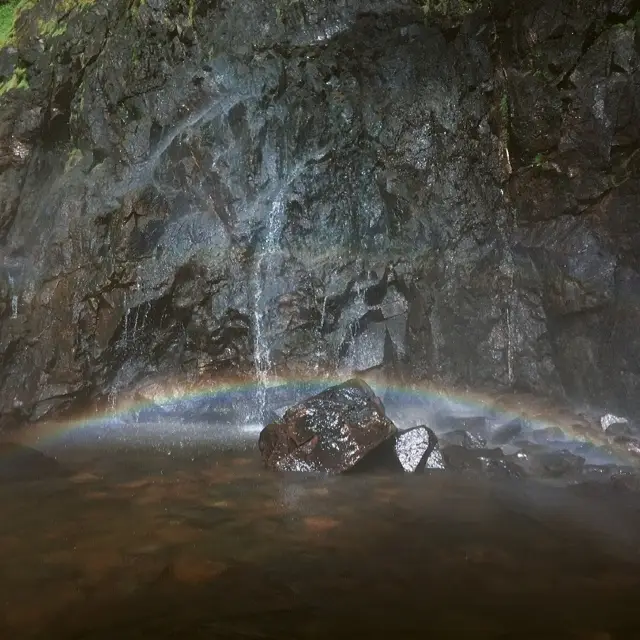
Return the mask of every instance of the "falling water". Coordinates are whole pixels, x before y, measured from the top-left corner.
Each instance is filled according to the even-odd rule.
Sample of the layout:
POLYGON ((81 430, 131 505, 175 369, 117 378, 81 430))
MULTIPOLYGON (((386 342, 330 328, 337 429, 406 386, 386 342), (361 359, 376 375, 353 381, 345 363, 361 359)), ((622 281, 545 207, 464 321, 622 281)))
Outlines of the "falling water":
POLYGON ((515 379, 514 377, 513 362, 513 322, 512 313, 513 303, 512 301, 514 288, 513 287, 513 276, 511 279, 511 291, 510 296, 511 300, 509 302, 507 310, 507 368, 509 384, 513 384, 515 379))
MULTIPOLYGON (((515 266, 513 251, 509 250, 508 257, 509 295, 507 313, 507 356, 508 378, 509 384, 513 385, 515 381, 514 362, 514 343, 515 333, 514 312, 517 302, 517 295, 515 279, 515 266)), ((517 213, 517 209, 514 207, 508 219, 511 221, 510 236, 513 237, 518 226, 517 213)))
POLYGON ((137 334, 138 328, 138 323, 140 308, 141 307, 137 306, 135 315, 134 320, 132 336, 132 338, 134 341, 137 334))
MULTIPOLYGON (((11 318, 15 320, 18 316, 18 296, 14 293, 11 297, 11 318)), ((8 277, 10 288, 13 292, 14 289, 14 279, 10 273, 8 277)))
POLYGON ((125 298, 125 306, 126 308, 124 320, 124 325, 122 337, 122 343, 125 348, 128 342, 129 320, 130 313, 130 309, 126 302, 125 298))
POLYGON ((328 296, 326 293, 324 294, 321 312, 321 317, 319 327, 320 334, 323 330, 325 324, 326 316, 326 308, 328 296))
POLYGON ((268 306, 273 296, 273 284, 276 278, 276 268, 279 261, 279 243, 284 221, 284 206, 281 192, 275 199, 270 211, 261 250, 257 255, 254 274, 254 354, 256 375, 258 382, 257 402, 259 409, 259 418, 263 419, 265 414, 267 389, 272 368, 270 346, 268 338, 268 306))

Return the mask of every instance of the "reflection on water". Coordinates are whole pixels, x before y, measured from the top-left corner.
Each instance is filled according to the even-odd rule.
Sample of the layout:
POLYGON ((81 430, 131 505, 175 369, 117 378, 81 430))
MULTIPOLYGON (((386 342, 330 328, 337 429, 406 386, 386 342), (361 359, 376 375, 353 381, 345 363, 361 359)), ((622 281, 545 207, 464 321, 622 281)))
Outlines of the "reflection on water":
POLYGON ((303 639, 360 637, 441 638, 570 638, 596 640, 639 637, 640 625, 636 612, 640 587, 640 523, 637 493, 548 488, 519 480, 494 484, 443 473, 420 476, 287 477, 263 472, 255 449, 223 451, 211 443, 170 449, 121 447, 113 443, 104 448, 68 447, 56 452, 66 475, 44 472, 41 480, 4 483, 0 488, 0 639, 220 638, 303 639))

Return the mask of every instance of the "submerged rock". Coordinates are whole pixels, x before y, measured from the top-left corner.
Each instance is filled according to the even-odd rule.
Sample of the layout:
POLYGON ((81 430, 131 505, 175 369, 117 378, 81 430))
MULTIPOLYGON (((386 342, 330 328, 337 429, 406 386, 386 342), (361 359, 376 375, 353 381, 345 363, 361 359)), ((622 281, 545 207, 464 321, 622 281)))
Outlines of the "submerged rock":
POLYGON ((58 477, 65 477, 68 473, 55 459, 35 449, 18 443, 8 442, 0 444, 0 482, 43 480, 58 477))
POLYGON ((487 443, 486 439, 481 436, 462 429, 458 429, 447 433, 441 436, 441 441, 449 445, 456 445, 470 449, 481 449, 485 447, 487 443))
POLYGON ((566 450, 554 451, 549 451, 543 450, 537 451, 531 449, 528 451, 519 453, 514 457, 521 466, 530 474, 536 477, 550 479, 564 479, 577 476, 582 473, 585 463, 585 459, 566 450))
POLYGON ((635 458, 640 457, 640 438, 632 436, 624 435, 616 436, 614 439, 615 444, 622 448, 629 454, 635 458))
POLYGON ((535 430, 531 435, 532 442, 539 444, 546 444, 565 441, 566 437, 563 431, 558 427, 553 426, 535 430))
POLYGON ((356 378, 332 387, 289 408, 281 419, 266 426, 259 435, 259 447, 263 460, 268 468, 280 471, 319 471, 333 473, 341 473, 351 469, 368 454, 397 433, 393 422, 386 417, 381 401, 366 383, 356 378))
POLYGON ((513 461, 506 459, 500 448, 486 449, 467 449, 458 445, 452 445, 443 449, 443 456, 448 468, 460 472, 485 474, 490 477, 501 478, 518 478, 525 475, 523 469, 513 461))
POLYGON ((490 435, 486 417, 482 416, 464 417, 440 414, 435 417, 435 424, 438 430, 442 432, 447 431, 465 431, 475 438, 483 439, 485 443, 490 435))
POLYGON ((439 449, 438 440, 432 429, 422 425, 401 432, 396 438, 394 448, 395 453, 403 469, 410 473, 420 473, 427 469, 445 469, 444 459, 439 449))
POLYGON ((502 425, 493 432, 491 436, 491 442, 496 445, 503 445, 509 443, 519 436, 523 430, 523 425, 521 419, 514 419, 505 424, 502 425))

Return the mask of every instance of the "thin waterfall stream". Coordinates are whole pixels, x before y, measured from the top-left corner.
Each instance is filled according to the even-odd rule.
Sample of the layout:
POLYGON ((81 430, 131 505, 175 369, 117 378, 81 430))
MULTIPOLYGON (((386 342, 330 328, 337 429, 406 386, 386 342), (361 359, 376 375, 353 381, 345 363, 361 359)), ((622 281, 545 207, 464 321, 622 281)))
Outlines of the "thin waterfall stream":
POLYGON ((280 261, 280 251, 279 244, 284 222, 284 205, 282 193, 278 193, 273 202, 269 214, 261 248, 257 254, 253 279, 254 301, 253 313, 254 321, 254 365, 258 383, 257 394, 258 417, 261 422, 265 416, 268 384, 273 366, 271 358, 271 346, 268 334, 270 326, 268 308, 274 296, 274 283, 276 279, 276 271, 280 261))

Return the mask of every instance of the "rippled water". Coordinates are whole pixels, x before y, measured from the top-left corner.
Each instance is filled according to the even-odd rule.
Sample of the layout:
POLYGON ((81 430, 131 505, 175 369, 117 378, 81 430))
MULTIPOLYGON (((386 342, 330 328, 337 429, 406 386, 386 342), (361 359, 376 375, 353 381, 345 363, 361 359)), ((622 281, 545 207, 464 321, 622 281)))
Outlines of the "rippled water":
POLYGON ((69 475, 26 482, 8 482, 0 487, 0 638, 77 639, 154 638, 246 638, 301 639, 357 637, 442 638, 570 638, 597 640, 640 637, 637 609, 640 590, 640 523, 638 494, 541 486, 526 481, 481 482, 442 472, 419 477, 378 475, 331 477, 280 476, 263 472, 254 446, 226 449, 211 442, 162 448, 112 442, 101 446, 60 446, 54 452, 69 475))

